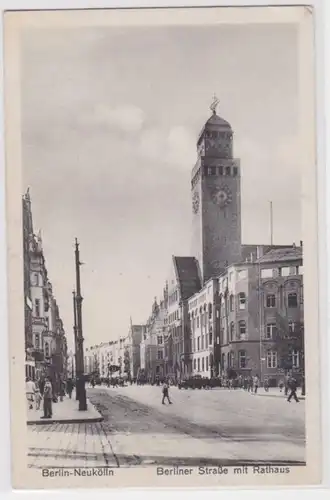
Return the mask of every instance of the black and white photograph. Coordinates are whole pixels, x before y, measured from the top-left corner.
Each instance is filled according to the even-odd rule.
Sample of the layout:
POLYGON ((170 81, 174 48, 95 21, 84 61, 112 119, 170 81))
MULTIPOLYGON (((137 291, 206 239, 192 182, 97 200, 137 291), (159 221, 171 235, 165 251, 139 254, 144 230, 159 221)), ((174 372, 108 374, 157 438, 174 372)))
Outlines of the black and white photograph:
MULTIPOLYGON (((14 402, 16 451, 25 455, 13 460, 14 475, 20 487, 125 486, 125 473, 146 478, 144 484, 170 486, 185 481, 194 485, 248 485, 263 480, 270 484, 303 483, 317 463, 318 430, 306 412, 318 410, 317 350, 317 323, 305 318, 316 302, 309 302, 313 251, 308 225, 314 225, 313 191, 315 183, 315 160, 308 144, 302 142, 302 101, 312 100, 312 93, 303 96, 300 65, 308 60, 301 57, 302 25, 313 17, 304 7, 275 9, 274 23, 264 8, 251 9, 243 23, 243 9, 169 9, 140 12, 111 10, 75 23, 75 14, 35 13, 21 15, 15 48, 4 62, 10 67, 17 51, 16 71, 8 71, 8 92, 17 116, 7 125, 19 147, 14 151, 21 169, 12 198, 17 247, 11 249, 16 256, 15 303, 17 318, 11 340, 11 359, 15 358, 11 380, 21 404, 14 402)), ((16 24, 14 13, 7 34, 16 24)), ((315 133, 310 121, 310 138, 315 133)))

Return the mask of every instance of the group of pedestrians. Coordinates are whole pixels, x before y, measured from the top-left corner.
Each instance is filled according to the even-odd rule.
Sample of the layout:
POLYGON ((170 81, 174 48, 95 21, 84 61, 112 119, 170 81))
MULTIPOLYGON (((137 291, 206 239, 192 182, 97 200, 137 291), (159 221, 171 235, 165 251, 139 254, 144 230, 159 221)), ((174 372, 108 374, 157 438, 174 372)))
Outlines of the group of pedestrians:
POLYGON ((34 381, 29 376, 26 380, 26 395, 29 411, 34 409, 38 411, 41 409, 41 403, 43 400, 43 415, 41 418, 47 419, 52 418, 53 412, 53 403, 57 403, 58 399, 62 402, 66 392, 71 400, 74 387, 74 383, 70 378, 65 382, 60 379, 59 386, 59 391, 55 390, 51 377, 34 381))

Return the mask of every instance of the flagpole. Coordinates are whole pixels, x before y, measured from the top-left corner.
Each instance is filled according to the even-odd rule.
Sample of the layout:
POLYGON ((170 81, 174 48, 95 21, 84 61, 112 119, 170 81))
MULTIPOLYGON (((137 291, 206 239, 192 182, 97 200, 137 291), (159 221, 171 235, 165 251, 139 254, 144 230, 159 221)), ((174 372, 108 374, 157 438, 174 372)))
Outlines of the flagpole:
POLYGON ((273 245, 273 204, 271 200, 270 202, 270 243, 272 247, 273 245))

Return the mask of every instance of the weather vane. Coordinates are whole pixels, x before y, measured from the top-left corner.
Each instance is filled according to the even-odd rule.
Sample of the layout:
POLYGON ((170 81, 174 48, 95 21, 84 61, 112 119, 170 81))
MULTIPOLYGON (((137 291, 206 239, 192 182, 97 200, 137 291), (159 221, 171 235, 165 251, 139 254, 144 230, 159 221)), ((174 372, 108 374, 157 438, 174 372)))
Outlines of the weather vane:
POLYGON ((215 113, 216 115, 216 110, 219 103, 219 99, 217 98, 215 94, 214 93, 212 104, 211 102, 210 108, 214 115, 215 113))

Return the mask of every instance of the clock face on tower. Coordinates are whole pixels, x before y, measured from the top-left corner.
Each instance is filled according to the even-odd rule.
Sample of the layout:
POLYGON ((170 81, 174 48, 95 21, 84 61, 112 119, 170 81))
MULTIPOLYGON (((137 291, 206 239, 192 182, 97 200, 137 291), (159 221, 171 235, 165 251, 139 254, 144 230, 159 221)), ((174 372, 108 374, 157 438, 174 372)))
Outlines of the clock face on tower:
POLYGON ((199 205, 199 194, 196 190, 193 195, 192 202, 192 206, 194 214, 196 214, 198 213, 199 205))
POLYGON ((213 202, 223 208, 230 204, 232 200, 232 194, 228 186, 224 185, 223 185, 218 188, 216 188, 212 194, 212 196, 213 202))

